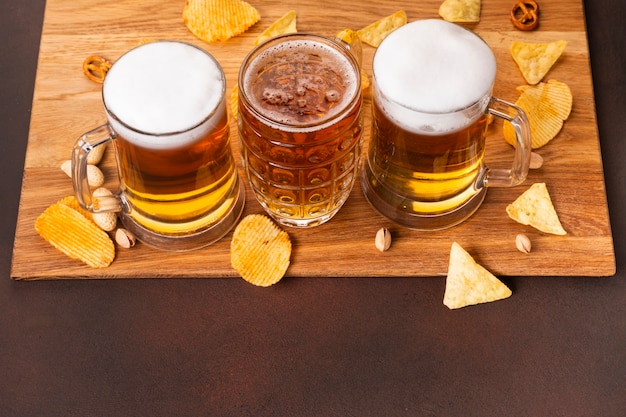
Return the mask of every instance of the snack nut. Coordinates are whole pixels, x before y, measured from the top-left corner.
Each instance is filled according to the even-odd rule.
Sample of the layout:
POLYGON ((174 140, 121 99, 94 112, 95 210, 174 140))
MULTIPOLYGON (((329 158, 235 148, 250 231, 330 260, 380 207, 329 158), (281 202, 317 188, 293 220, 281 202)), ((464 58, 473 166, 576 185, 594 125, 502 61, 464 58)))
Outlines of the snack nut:
POLYGON ((539 5, 533 0, 521 0, 516 3, 511 10, 510 17, 513 24, 517 29, 524 31, 530 31, 535 29, 539 23, 539 5))

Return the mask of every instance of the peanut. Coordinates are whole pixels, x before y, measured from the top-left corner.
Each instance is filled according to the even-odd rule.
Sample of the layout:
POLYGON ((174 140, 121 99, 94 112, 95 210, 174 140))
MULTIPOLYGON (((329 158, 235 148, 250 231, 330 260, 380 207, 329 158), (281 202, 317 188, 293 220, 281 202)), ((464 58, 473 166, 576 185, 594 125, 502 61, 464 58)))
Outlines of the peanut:
MULTIPOLYGON (((103 173, 97 166, 93 165, 87 165, 87 176, 88 182, 90 187, 99 187, 103 184, 105 179, 103 173)), ((61 165, 62 170, 68 177, 72 178, 72 164, 71 160, 65 160, 61 165)))

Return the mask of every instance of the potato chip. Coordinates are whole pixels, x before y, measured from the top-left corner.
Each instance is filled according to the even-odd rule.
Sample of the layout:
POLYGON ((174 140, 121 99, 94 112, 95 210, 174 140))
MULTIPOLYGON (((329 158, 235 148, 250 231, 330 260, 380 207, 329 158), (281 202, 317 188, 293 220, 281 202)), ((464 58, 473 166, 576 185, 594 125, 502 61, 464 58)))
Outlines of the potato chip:
POLYGON ((279 35, 293 33, 297 32, 296 13, 294 10, 288 12, 269 26, 269 27, 258 36, 254 42, 255 46, 271 38, 279 35))
POLYGON ((388 34, 407 23, 407 17, 405 11, 400 10, 373 23, 361 29, 356 32, 361 41, 366 43, 376 48, 388 34))
MULTIPOLYGON (((529 120, 531 135, 532 149, 536 149, 545 145, 555 137, 560 132, 572 109, 573 97, 570 89, 567 84, 555 80, 551 80, 546 83, 541 83, 535 86, 521 86, 516 89, 522 93, 515 104, 524 110, 529 120)), ((515 132, 513 126, 508 122, 504 122, 503 127, 504 139, 510 144, 515 146, 515 132)))
POLYGON ((104 268, 111 264, 115 256, 115 247, 108 234, 99 228, 79 212, 64 204, 58 202, 48 207, 35 221, 35 228, 39 235, 56 248, 71 258, 78 260, 94 268, 104 268))
POLYGON ((70 195, 65 197, 58 201, 58 203, 66 205, 82 214, 82 215, 95 224, 95 222, 93 222, 92 213, 83 208, 79 203, 75 196, 70 195))
POLYGON ((545 183, 535 183, 512 203, 506 207, 506 211, 510 218, 524 225, 529 225, 543 232, 558 235, 566 235, 567 233, 562 226, 549 194, 545 183))
POLYGON ((232 90, 229 100, 229 104, 233 120, 237 123, 238 113, 238 85, 235 85, 235 86, 232 90))
POLYGON ((187 0, 183 10, 183 19, 186 26, 196 37, 207 42, 225 41, 246 31, 253 25, 260 20, 260 12, 244 0, 187 0))
POLYGON ((445 21, 460 23, 475 23, 480 21, 481 4, 481 0, 446 0, 439 6, 439 14, 445 21))
POLYGON ((450 253, 449 264, 443 303, 450 309, 455 309, 471 305, 496 301, 510 297, 512 293, 508 287, 482 266, 475 261, 470 254, 463 249, 457 242, 453 242, 450 253))
POLYGON ((541 81, 562 54, 567 44, 563 39, 558 41, 549 43, 529 43, 518 41, 514 41, 511 45, 510 52, 514 60, 517 64, 525 79, 530 85, 535 85, 541 81))
POLYGON ((291 242, 288 234, 277 226, 271 219, 264 215, 258 214, 252 214, 243 218, 234 230, 231 245, 231 263, 234 269, 248 282, 258 286, 266 287, 277 283, 284 275, 290 263, 291 247, 291 242))

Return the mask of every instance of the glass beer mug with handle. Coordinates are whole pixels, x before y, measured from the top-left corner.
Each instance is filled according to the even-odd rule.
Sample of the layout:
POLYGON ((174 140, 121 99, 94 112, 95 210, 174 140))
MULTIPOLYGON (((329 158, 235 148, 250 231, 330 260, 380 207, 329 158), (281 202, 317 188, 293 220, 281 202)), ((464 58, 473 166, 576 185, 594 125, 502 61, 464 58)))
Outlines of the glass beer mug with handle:
POLYGON ((108 72, 103 84, 102 95, 108 123, 80 136, 75 145, 72 157, 72 174, 75 193, 80 205, 91 212, 119 212, 122 223, 141 241, 158 249, 182 251, 204 247, 223 237, 235 224, 242 212, 245 200, 244 190, 239 179, 230 145, 230 135, 225 96, 225 78, 221 67, 213 57, 204 51, 187 43, 172 41, 158 41, 139 46, 121 56, 108 72), (93 149, 109 142, 115 147, 120 188, 114 195, 93 197, 87 178, 87 157, 93 149))
POLYGON ((437 230, 457 225, 468 218, 480 207, 488 187, 508 187, 521 184, 527 176, 531 152, 529 123, 523 111, 514 105, 493 97, 491 93, 496 75, 496 61, 493 52, 477 34, 458 25, 441 20, 433 19, 412 22, 394 31, 379 46, 373 58, 374 91, 373 95, 371 141, 362 172, 363 191, 369 203, 383 215, 406 227, 421 230, 437 230), (511 123, 516 133, 516 145, 511 169, 490 169, 484 163, 486 135, 490 114, 511 123))
POLYGON ((352 190, 360 163, 363 139, 362 97, 358 49, 360 45, 310 34, 289 34, 270 39, 253 50, 243 62, 239 77, 239 100, 238 123, 242 157, 247 178, 257 200, 269 215, 282 225, 305 228, 320 225, 328 221, 340 210, 352 190))

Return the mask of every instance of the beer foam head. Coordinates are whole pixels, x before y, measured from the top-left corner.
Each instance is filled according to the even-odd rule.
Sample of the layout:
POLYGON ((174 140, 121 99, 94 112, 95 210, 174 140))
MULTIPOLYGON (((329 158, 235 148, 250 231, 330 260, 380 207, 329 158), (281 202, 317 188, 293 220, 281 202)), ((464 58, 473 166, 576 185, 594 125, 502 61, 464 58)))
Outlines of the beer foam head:
POLYGON ((242 73, 242 87, 255 109, 271 124, 282 130, 314 131, 322 128, 349 105, 360 91, 359 79, 360 75, 356 64, 321 38, 310 35, 287 35, 268 43, 269 47, 258 52, 254 58, 249 57, 248 66, 242 73), (308 92, 299 93, 292 91, 293 84, 301 86, 302 91, 309 90, 308 84, 316 84, 315 78, 325 78, 328 83, 311 86, 312 91, 328 89, 325 93, 325 100, 332 103, 325 112, 319 112, 308 122, 298 122, 294 116, 294 112, 288 109, 294 106, 290 103, 300 98, 306 99, 308 92), (284 88, 271 88, 265 85, 258 86, 261 73, 271 73, 273 79, 290 80, 282 84, 284 88), (281 64, 295 62, 302 63, 315 62, 320 73, 310 72, 312 68, 297 67, 303 73, 295 73, 290 70, 282 72, 286 66, 281 64), (333 87, 331 79, 340 83, 342 92, 333 87))
POLYGON ((145 44, 126 53, 114 64, 107 74, 103 88, 103 99, 109 115, 109 122, 115 131, 126 139, 144 147, 157 148, 165 148, 183 145, 196 140, 213 127, 212 119, 219 120, 225 110, 224 100, 225 82, 221 67, 210 55, 187 43, 168 41, 159 41, 145 44))
MULTIPOLYGON (((377 92, 377 99, 384 95, 384 108, 390 116, 403 124, 408 123, 413 130, 420 129, 409 120, 415 116, 412 111, 428 114, 446 114, 460 112, 489 96, 495 79, 496 63, 494 54, 485 42, 474 33, 458 25, 438 19, 431 19, 412 22, 394 31, 381 43, 376 52, 373 63, 373 69, 377 92)), ((444 130, 456 130, 471 122, 462 113, 454 117, 443 117, 443 125, 429 126, 427 130, 439 131, 444 130)))

